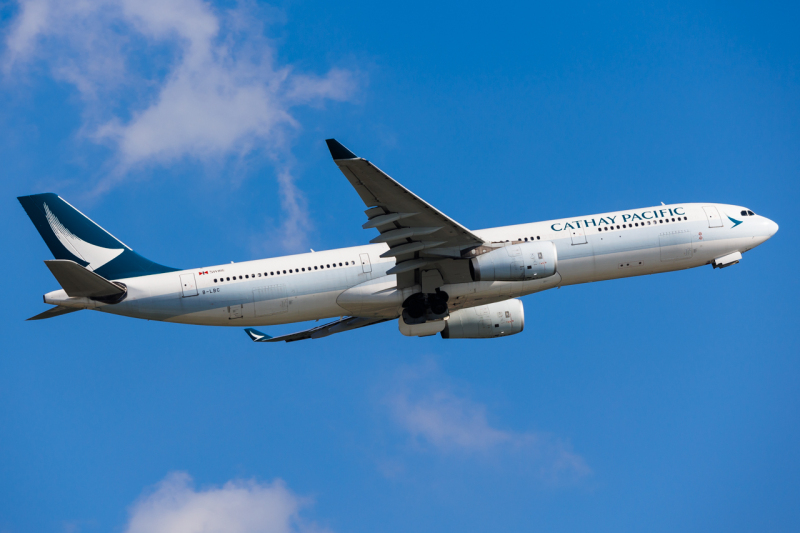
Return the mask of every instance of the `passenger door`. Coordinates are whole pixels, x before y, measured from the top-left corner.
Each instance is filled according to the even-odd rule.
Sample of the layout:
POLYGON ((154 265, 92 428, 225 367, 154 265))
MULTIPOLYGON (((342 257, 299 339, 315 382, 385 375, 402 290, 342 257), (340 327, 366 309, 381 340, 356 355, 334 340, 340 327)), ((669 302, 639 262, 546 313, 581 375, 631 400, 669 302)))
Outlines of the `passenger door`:
POLYGON ((193 272, 188 274, 181 274, 180 278, 182 289, 182 297, 189 297, 198 295, 197 288, 193 272))
POLYGON ((363 253, 361 254, 360 255, 360 259, 362 267, 362 272, 365 273, 371 273, 372 269, 371 268, 371 264, 370 260, 369 255, 368 253, 363 253))
POLYGON ((703 209, 706 215, 709 224, 709 228, 723 227, 723 223, 718 211, 715 206, 704 206, 703 209))
POLYGON ((588 243, 585 234, 585 229, 574 229, 570 230, 571 234, 572 243, 573 245, 584 244, 588 243))

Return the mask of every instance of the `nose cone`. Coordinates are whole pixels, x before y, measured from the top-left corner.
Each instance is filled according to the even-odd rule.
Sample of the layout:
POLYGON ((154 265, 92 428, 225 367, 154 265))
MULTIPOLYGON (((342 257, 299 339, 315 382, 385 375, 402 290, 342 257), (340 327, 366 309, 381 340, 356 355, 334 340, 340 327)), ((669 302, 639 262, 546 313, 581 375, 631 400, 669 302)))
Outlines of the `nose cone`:
POLYGON ((777 232, 779 228, 778 224, 773 221, 769 219, 765 219, 765 226, 766 234, 767 238, 771 238, 777 232))

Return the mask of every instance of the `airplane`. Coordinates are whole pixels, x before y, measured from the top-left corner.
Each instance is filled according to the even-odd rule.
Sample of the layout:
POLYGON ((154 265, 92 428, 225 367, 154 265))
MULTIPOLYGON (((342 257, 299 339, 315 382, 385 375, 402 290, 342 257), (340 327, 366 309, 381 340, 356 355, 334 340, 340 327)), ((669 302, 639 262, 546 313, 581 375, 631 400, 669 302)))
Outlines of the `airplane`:
POLYGON ((714 203, 673 204, 478 230, 467 229, 401 185, 369 161, 354 154, 333 138, 326 140, 332 159, 366 205, 364 229, 377 231, 378 235, 360 246, 183 270, 155 263, 139 255, 53 192, 17 198, 56 259, 44 261, 62 289, 44 294, 44 302, 56 306, 27 320, 46 319, 85 309, 143 319, 186 324, 243 327, 253 342, 287 342, 319 338, 396 319, 401 334, 420 337, 440 334, 442 338, 495 338, 521 333, 525 326, 522 296, 563 286, 681 270, 707 265, 722 269, 738 263, 742 255, 775 235, 779 225, 745 207, 714 203), (254 328, 338 317, 334 321, 300 332, 273 337, 254 328))

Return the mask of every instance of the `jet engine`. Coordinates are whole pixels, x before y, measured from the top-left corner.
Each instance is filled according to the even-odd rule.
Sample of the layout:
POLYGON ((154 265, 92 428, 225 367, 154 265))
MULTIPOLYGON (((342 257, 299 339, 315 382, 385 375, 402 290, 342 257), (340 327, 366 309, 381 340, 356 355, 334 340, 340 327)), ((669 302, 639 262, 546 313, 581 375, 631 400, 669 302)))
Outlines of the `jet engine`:
POLYGON ((557 254, 555 246, 552 242, 546 241, 542 242, 529 242, 502 247, 477 256, 470 259, 470 271, 473 281, 521 281, 545 278, 555 274, 557 263, 557 254))
POLYGON ((441 332, 442 338, 491 338, 516 334, 521 332, 524 328, 524 311, 522 302, 516 298, 508 300, 477 307, 462 309, 451 312, 444 328, 441 332))

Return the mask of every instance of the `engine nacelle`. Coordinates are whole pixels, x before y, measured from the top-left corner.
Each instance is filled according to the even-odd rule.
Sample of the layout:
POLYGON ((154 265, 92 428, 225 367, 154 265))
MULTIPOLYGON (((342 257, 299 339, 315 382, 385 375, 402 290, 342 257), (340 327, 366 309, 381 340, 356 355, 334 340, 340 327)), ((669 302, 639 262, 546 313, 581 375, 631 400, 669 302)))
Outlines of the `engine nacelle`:
POLYGON ((521 281, 545 278, 555 274, 557 265, 557 254, 555 246, 552 242, 546 241, 542 242, 530 242, 507 246, 477 256, 470 259, 470 271, 473 281, 521 281))
POLYGON ((516 334, 524 330, 524 311, 522 302, 518 298, 490 304, 458 310, 451 312, 444 328, 441 332, 442 338, 491 338, 516 334))

